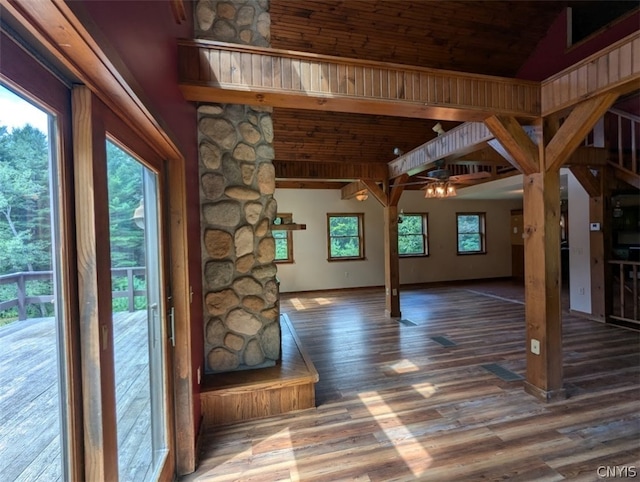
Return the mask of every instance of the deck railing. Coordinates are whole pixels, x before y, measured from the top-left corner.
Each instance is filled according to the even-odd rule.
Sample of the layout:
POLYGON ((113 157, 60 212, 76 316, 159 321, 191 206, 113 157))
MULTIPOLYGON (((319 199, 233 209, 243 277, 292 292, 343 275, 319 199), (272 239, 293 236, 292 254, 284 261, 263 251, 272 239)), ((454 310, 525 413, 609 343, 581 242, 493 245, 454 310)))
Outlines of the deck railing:
MULTIPOLYGON (((28 305, 48 303, 54 303, 54 294, 32 295, 28 295, 27 283, 33 281, 49 281, 53 287, 53 271, 35 271, 33 272, 22 272, 0 275, 0 285, 16 284, 16 297, 8 300, 0 300, 0 312, 17 307, 18 311, 18 320, 27 320, 27 309, 28 305)), ((112 291, 112 298, 127 298, 127 308, 129 312, 135 311, 135 296, 146 296, 146 290, 136 290, 134 284, 134 276, 146 276, 146 267, 129 267, 127 268, 116 268, 112 269, 112 276, 126 276, 127 280, 127 290, 112 291)))
POLYGON ((637 324, 640 328, 638 279, 640 274, 640 262, 632 261, 610 260, 609 264, 613 266, 614 273, 613 300, 613 309, 610 318, 623 322, 637 324))

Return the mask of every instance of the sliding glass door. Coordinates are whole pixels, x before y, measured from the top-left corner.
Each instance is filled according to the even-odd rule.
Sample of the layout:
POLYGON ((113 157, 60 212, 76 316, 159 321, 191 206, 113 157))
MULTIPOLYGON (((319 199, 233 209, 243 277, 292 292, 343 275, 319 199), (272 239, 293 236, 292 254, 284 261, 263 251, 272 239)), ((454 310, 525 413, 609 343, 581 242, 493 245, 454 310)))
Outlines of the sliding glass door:
POLYGON ((0 84, 0 347, 0 481, 68 480, 67 382, 66 341, 68 337, 68 324, 63 302, 64 296, 61 270, 63 250, 60 245, 58 136, 56 118, 15 94, 0 84))
POLYGON ((111 263, 113 292, 113 323, 119 481, 136 481, 156 480, 168 454, 167 433, 167 390, 165 380, 167 327, 165 323, 162 282, 158 184, 157 175, 115 144, 107 141, 107 160, 110 224, 111 263))

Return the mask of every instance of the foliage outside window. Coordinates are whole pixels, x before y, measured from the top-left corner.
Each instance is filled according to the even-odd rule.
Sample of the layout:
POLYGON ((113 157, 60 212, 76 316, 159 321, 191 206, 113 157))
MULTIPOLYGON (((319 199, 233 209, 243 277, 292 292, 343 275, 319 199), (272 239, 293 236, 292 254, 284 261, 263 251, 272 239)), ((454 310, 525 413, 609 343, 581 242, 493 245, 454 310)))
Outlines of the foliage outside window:
POLYGON ((482 254, 486 253, 485 238, 485 213, 457 213, 457 254, 482 254))
MULTIPOLYGON (((293 240, 292 231, 288 230, 278 230, 275 225, 272 233, 275 243, 275 263, 293 263, 293 240)), ((282 223, 287 224, 292 223, 292 214, 284 214, 278 213, 276 216, 282 223)))
POLYGON ((428 219, 427 214, 401 214, 398 226, 398 251, 400 256, 424 256, 428 255, 428 239, 427 235, 428 231, 427 222, 428 219))
POLYGON ((364 259, 364 216, 361 212, 356 214, 327 214, 329 256, 329 260, 343 260, 364 259))

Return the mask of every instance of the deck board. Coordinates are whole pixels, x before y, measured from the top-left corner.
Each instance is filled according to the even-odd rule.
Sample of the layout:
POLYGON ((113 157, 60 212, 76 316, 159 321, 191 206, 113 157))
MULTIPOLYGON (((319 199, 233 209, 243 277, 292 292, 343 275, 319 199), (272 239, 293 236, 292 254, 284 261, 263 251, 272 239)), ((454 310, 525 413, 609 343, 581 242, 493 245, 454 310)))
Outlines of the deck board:
MULTIPOLYGON (((3 389, 0 393, 0 480, 33 482, 39 480, 50 482, 57 480, 60 475, 60 449, 59 430, 55 327, 53 318, 40 318, 22 321, 0 328, 0 385, 3 389)), ((116 387, 118 408, 119 446, 123 452, 122 460, 127 460, 128 475, 125 480, 140 481, 150 462, 150 450, 141 450, 141 446, 150 448, 150 430, 148 409, 138 396, 149 391, 148 360, 146 310, 131 313, 115 313, 114 318, 114 338, 116 358, 116 387)))
POLYGON ((281 308, 289 317, 320 375, 316 388, 317 408, 304 412, 239 423, 209 431, 203 435, 200 463, 196 473, 183 477, 181 481, 268 480, 470 481, 483 480, 597 480, 598 465, 636 465, 640 462, 640 334, 563 313, 563 331, 565 382, 570 398, 547 404, 524 392, 522 380, 505 382, 481 367, 492 362, 521 375, 526 372, 524 310, 516 290, 485 289, 477 285, 466 287, 408 288, 401 293, 403 317, 417 324, 413 327, 384 317, 384 291, 375 289, 282 295, 281 308), (445 336, 457 345, 446 348, 429 339, 433 336, 445 336))

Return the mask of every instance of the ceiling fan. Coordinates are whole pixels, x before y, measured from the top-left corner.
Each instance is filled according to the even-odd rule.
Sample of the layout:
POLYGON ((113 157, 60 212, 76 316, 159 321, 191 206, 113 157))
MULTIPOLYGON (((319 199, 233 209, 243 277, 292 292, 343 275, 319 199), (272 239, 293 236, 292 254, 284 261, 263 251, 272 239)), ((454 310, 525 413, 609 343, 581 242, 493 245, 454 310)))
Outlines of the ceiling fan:
POLYGON ((469 185, 482 180, 492 177, 490 172, 481 171, 457 175, 451 175, 448 169, 444 167, 445 160, 441 159, 435 162, 436 169, 428 172, 426 176, 413 176, 421 181, 404 183, 399 185, 424 185, 425 197, 430 198, 452 197, 456 195, 456 185, 469 185))

